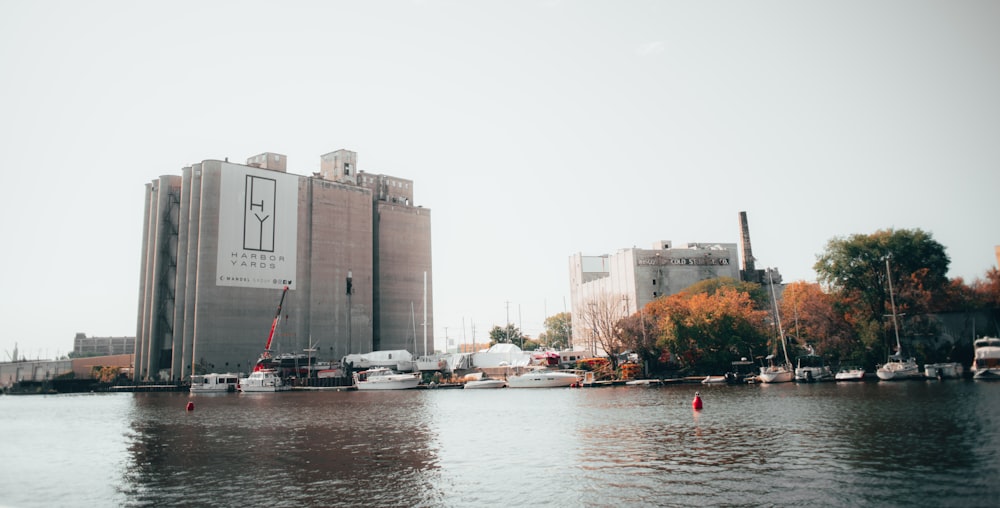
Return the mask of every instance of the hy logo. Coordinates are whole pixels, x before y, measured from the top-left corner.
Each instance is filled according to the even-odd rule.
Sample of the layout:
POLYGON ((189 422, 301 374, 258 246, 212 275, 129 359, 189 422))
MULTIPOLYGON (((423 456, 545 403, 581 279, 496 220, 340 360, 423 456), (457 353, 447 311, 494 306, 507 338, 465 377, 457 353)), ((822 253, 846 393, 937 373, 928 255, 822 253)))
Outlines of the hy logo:
POLYGON ((247 250, 270 252, 274 252, 275 244, 275 223, 274 219, 276 195, 276 180, 249 175, 247 174, 245 184, 244 225, 243 248, 247 250))

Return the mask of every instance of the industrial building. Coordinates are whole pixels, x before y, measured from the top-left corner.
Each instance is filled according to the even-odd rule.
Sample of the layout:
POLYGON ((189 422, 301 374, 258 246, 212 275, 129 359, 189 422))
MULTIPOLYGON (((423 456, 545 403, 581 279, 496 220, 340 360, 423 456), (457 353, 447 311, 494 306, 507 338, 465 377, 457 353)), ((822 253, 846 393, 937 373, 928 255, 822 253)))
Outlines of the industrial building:
POLYGON ((588 256, 577 253, 569 259, 570 291, 572 310, 572 344, 574 348, 582 348, 596 354, 603 354, 587 324, 586 316, 588 305, 615 306, 614 313, 621 317, 631 315, 658 297, 675 294, 702 280, 724 277, 740 278, 737 247, 736 243, 692 243, 676 247, 669 241, 659 241, 650 249, 627 248, 610 255, 588 256))
POLYGON ((74 348, 71 356, 79 357, 133 354, 136 342, 135 337, 87 337, 85 333, 77 333, 74 338, 74 348))
POLYGON ((277 324, 271 348, 275 354, 307 352, 311 356, 335 361, 348 354, 384 349, 407 349, 419 354, 417 344, 433 343, 430 209, 415 206, 412 180, 359 171, 356 152, 341 149, 321 156, 319 170, 306 177, 286 172, 286 156, 268 152, 249 158, 245 165, 209 159, 182 169, 180 175, 164 175, 146 185, 146 192, 134 374, 137 381, 181 381, 198 371, 247 372, 265 348, 273 322, 277 324), (412 324, 418 318, 423 332, 418 341, 412 324))

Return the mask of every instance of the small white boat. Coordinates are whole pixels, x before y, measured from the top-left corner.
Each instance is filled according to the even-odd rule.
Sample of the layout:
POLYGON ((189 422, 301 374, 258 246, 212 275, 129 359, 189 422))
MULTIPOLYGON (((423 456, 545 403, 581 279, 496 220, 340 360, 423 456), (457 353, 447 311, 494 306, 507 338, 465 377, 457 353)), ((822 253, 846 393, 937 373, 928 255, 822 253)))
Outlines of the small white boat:
POLYGON ((988 337, 983 337, 974 341, 974 357, 971 369, 974 379, 1000 379, 1000 338, 988 337))
POLYGON ((420 373, 398 373, 388 368, 380 367, 354 373, 354 383, 358 390, 399 390, 416 388, 420 381, 420 373))
POLYGON ((490 389, 503 388, 507 387, 507 382, 501 379, 480 379, 466 382, 463 389, 490 389))
POLYGON ((797 358, 797 366, 794 372, 794 378, 796 382, 814 382, 829 381, 834 379, 833 373, 820 356, 813 354, 808 354, 797 358))
POLYGON ((864 379, 865 372, 862 368, 849 366, 847 367, 842 367, 835 375, 835 381, 859 381, 864 379))
POLYGON ((237 374, 230 374, 211 373, 209 374, 191 376, 190 393, 218 393, 237 392, 239 384, 239 378, 237 374))
POLYGON ((709 375, 704 378, 701 382, 703 384, 721 384, 727 382, 726 376, 713 376, 709 375))
POLYGON ((964 374, 964 368, 962 364, 957 362, 949 362, 945 363, 924 364, 924 376, 929 379, 950 379, 961 378, 964 374))
POLYGON ((243 392, 272 392, 287 391, 291 389, 290 385, 284 383, 276 371, 269 369, 263 369, 251 373, 248 377, 240 378, 239 383, 239 389, 243 392))
POLYGON ((901 355, 897 353, 889 357, 889 361, 876 369, 876 373, 880 380, 900 380, 907 379, 922 378, 923 376, 915 359, 911 357, 905 358, 901 355))
POLYGON ((538 388, 561 387, 568 387, 580 383, 583 378, 575 372, 544 369, 537 369, 522 374, 508 377, 507 382, 509 388, 538 388))

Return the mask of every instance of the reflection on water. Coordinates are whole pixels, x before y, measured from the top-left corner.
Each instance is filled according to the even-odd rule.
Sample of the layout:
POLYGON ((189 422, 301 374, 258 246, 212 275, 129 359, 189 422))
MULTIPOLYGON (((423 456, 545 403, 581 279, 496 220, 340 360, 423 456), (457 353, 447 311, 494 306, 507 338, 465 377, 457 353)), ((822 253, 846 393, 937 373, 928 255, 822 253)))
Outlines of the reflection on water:
POLYGON ((537 504, 554 506, 829 505, 939 505, 990 506, 1000 495, 997 462, 1000 456, 1000 383, 910 381, 886 383, 578 389, 428 390, 387 392, 305 392, 225 395, 125 394, 0 398, 0 428, 20 439, 4 439, 0 491, 18 493, 4 503, 14 506, 86 505, 335 506, 480 506, 537 504), (693 391, 701 390, 704 410, 691 410, 693 391), (195 403, 194 412, 183 409, 189 399, 195 403))

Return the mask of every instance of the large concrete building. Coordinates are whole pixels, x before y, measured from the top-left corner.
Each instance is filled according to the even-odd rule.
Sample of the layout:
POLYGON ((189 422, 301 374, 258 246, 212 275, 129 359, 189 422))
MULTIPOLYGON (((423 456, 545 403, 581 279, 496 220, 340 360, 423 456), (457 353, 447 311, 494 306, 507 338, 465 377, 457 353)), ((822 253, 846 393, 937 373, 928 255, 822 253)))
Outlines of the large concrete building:
POLYGON ((615 306, 613 314, 623 317, 633 314, 656 298, 677 293, 699 281, 721 277, 739 278, 740 274, 736 243, 694 243, 676 247, 669 241, 660 241, 655 244, 653 249, 624 248, 611 255, 587 256, 577 253, 569 259, 572 314, 572 343, 575 348, 583 348, 595 354, 603 354, 586 322, 587 306, 615 306))
POLYGON ((347 354, 383 349, 407 349, 419 354, 412 324, 416 312, 433 345, 430 210, 413 205, 413 181, 357 170, 357 153, 342 149, 320 157, 320 171, 304 177, 286 172, 286 156, 268 152, 249 158, 245 165, 211 159, 183 168, 180 175, 167 175, 147 184, 135 360, 135 380, 183 380, 196 370, 246 372, 263 350, 281 300, 280 318, 271 349, 277 354, 310 351, 310 355, 335 360, 347 354))

